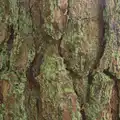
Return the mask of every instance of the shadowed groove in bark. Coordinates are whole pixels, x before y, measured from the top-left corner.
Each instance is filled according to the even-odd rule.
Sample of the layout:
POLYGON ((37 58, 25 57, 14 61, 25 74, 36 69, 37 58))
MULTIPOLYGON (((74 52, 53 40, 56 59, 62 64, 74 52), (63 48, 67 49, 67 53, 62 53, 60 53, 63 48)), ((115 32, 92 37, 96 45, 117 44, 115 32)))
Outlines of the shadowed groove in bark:
POLYGON ((111 79, 116 80, 120 80, 120 79, 117 78, 116 75, 112 74, 109 70, 109 69, 110 68, 106 69, 102 72, 109 77, 111 79))
POLYGON ((10 65, 10 56, 13 45, 14 40, 15 36, 15 33, 13 24, 12 24, 8 26, 8 30, 10 34, 9 38, 7 42, 7 47, 8 55, 8 59, 6 64, 7 64, 8 69, 9 71, 10 65))
MULTIPOLYGON (((33 91, 37 91, 35 92, 38 93, 37 96, 33 96, 36 98, 34 98, 36 102, 37 115, 37 119, 39 120, 40 116, 41 118, 41 113, 42 107, 41 109, 42 101, 41 103, 40 92, 39 94, 40 90, 40 85, 36 79, 35 77, 39 75, 40 73, 40 67, 43 61, 43 55, 40 51, 40 53, 37 54, 37 52, 33 60, 30 64, 30 66, 27 70, 26 72, 26 76, 28 81, 29 86, 31 90, 31 92, 33 91)), ((29 112, 31 111, 30 109, 29 112)))
POLYGON ((35 84, 35 87, 39 87, 39 84, 35 78, 37 76, 40 74, 40 67, 43 61, 43 53, 41 54, 42 53, 37 54, 37 52, 33 60, 30 64, 30 67, 28 68, 26 72, 26 76, 28 80, 30 83, 30 85, 31 83, 33 87, 35 84))
MULTIPOLYGON (((35 55, 33 60, 30 64, 30 65, 26 72, 26 76, 29 82, 31 87, 35 86, 39 88, 40 87, 39 84, 35 78, 38 74, 39 76, 40 70, 40 65, 41 65, 43 61, 43 57, 44 57, 42 52, 44 51, 42 49, 38 54, 38 50, 40 46, 37 46, 41 44, 36 42, 37 41, 34 35, 36 33, 33 20, 32 11, 32 7, 34 6, 30 6, 30 5, 32 1, 31 0, 27 0, 29 1, 29 10, 30 16, 32 23, 32 35, 35 47, 35 55)), ((39 13, 41 16, 41 12, 39 9, 39 13)))
POLYGON ((82 120, 87 120, 87 119, 84 108, 84 103, 83 105, 82 103, 80 112, 82 116, 82 120))
POLYGON ((14 37, 14 28, 13 24, 12 24, 8 26, 8 31, 9 29, 10 34, 9 38, 7 42, 8 50, 8 52, 10 52, 12 48, 15 35, 14 37))
POLYGON ((92 72, 89 72, 88 77, 87 75, 88 81, 88 85, 87 90, 86 99, 87 103, 89 103, 90 95, 90 87, 92 84, 93 77, 92 72))
POLYGON ((18 25, 17 28, 19 32, 20 25, 19 27, 20 23, 20 0, 17 0, 18 11, 18 15, 17 24, 18 25))
POLYGON ((42 110, 40 103, 41 105, 42 103, 40 98, 36 98, 36 102, 37 114, 37 119, 39 120, 42 110))
POLYGON ((61 44, 63 37, 62 35, 61 37, 58 41, 58 52, 61 58, 63 58, 63 56, 61 48, 61 44))

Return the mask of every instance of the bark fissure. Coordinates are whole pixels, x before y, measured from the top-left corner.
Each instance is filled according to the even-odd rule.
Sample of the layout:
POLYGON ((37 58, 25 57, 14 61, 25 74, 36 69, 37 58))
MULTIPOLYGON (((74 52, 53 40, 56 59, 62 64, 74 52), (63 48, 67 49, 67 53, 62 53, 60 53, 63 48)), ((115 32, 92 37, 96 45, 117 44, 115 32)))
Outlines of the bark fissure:
POLYGON ((110 68, 106 69, 102 72, 109 77, 111 79, 116 80, 120 80, 120 79, 117 78, 116 75, 114 75, 111 71, 110 73, 109 69, 110 68))
MULTIPOLYGON (((30 64, 29 68, 27 69, 26 74, 28 80, 30 84, 30 88, 32 88, 34 85, 34 87, 38 87, 39 88, 40 87, 39 84, 35 78, 37 76, 40 74, 40 67, 43 61, 43 56, 44 58, 43 53, 44 55, 43 50, 39 51, 39 47, 43 47, 42 45, 40 46, 37 45, 39 44, 40 45, 37 41, 37 35, 35 36, 33 35, 37 32, 35 30, 34 23, 32 13, 32 7, 34 6, 30 6, 32 1, 30 0, 29 1, 29 10, 30 16, 32 23, 32 35, 34 43, 35 49, 35 55, 33 60, 30 64)), ((42 49, 44 48, 40 48, 42 49)))
POLYGON ((36 98, 36 102, 37 114, 37 119, 39 120, 41 113, 40 103, 41 104, 42 104, 41 100, 38 98, 36 98))
POLYGON ((17 24, 17 28, 19 32, 20 26, 20 8, 21 10, 20 5, 20 0, 17 0, 18 11, 18 15, 17 24))
POLYGON ((87 120, 86 114, 84 108, 84 103, 83 105, 82 103, 80 112, 82 116, 82 120, 87 120))
POLYGON ((87 90, 86 99, 87 103, 89 103, 90 95, 90 87, 92 84, 92 82, 94 78, 93 79, 94 76, 92 72, 90 71, 87 77, 88 79, 88 85, 87 90))
POLYGON ((27 71, 26 74, 28 80, 32 86, 31 86, 32 88, 35 84, 35 87, 39 87, 39 84, 35 78, 37 76, 40 74, 40 67, 43 61, 43 54, 39 53, 40 54, 36 54, 33 60, 30 64, 30 66, 27 71))
POLYGON ((10 34, 9 38, 7 42, 8 52, 10 53, 11 50, 13 46, 14 36, 15 38, 14 33, 14 27, 12 23, 9 27, 8 25, 8 29, 10 33, 10 34))
MULTIPOLYGON (((26 72, 26 76, 28 81, 29 87, 31 90, 31 92, 34 91, 38 94, 34 95, 33 95, 36 102, 35 105, 37 111, 36 115, 37 113, 37 119, 39 120, 42 116, 41 117, 42 111, 41 113, 42 109, 42 107, 41 109, 42 104, 40 96, 40 85, 39 81, 36 81, 38 80, 34 77, 37 77, 40 73, 40 66, 42 65, 44 57, 43 54, 44 54, 42 50, 41 50, 38 54, 36 49, 36 53, 34 58, 32 62, 31 62, 29 67, 26 72)), ((29 111, 31 111, 30 109, 29 111)))
POLYGON ((15 39, 15 33, 13 24, 12 24, 8 26, 8 29, 10 34, 9 38, 7 42, 7 46, 8 58, 6 65, 7 65, 9 71, 10 65, 10 57, 11 51, 13 47, 14 37, 15 39))
POLYGON ((62 35, 61 37, 58 41, 58 52, 60 56, 60 57, 64 59, 63 57, 61 45, 63 37, 62 35))

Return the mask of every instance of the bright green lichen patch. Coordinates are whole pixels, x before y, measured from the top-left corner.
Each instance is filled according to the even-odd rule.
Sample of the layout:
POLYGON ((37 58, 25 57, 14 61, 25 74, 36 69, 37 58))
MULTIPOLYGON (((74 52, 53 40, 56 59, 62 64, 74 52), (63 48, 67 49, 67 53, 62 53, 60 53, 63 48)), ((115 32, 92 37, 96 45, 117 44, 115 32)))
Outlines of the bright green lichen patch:
POLYGON ((63 92, 64 90, 64 93, 73 93, 74 92, 73 88, 69 87, 70 88, 64 88, 63 92))
POLYGON ((48 55, 47 55, 46 57, 45 55, 44 62, 41 67, 41 71, 43 75, 44 83, 44 87, 48 89, 46 92, 48 92, 49 97, 52 99, 54 99, 55 96, 58 91, 59 87, 58 87, 61 83, 60 84, 60 80, 59 76, 60 77, 59 75, 63 68, 61 67, 64 67, 60 65, 62 61, 63 60, 55 55, 50 56, 48 55))
POLYGON ((58 65, 60 64, 59 61, 63 62, 62 61, 62 59, 58 57, 53 55, 54 56, 46 56, 44 59, 44 64, 41 66, 41 70, 42 72, 45 76, 47 80, 55 80, 57 73, 63 68, 58 68, 62 66, 58 65))

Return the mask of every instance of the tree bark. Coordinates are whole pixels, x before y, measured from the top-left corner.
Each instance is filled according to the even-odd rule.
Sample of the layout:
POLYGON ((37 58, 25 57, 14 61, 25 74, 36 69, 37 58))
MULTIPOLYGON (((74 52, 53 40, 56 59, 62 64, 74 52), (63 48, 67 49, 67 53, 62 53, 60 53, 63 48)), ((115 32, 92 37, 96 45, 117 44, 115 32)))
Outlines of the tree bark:
POLYGON ((0 120, 119 120, 120 118, 120 45, 120 16, 120 2, 117 0, 0 0, 0 120))

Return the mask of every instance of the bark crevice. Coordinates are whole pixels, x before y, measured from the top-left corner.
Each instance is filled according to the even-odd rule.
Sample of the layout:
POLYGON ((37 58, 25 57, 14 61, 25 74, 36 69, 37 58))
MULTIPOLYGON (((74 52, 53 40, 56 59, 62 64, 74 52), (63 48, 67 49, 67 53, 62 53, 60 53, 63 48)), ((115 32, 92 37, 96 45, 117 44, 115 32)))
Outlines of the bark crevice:
POLYGON ((88 85, 87 89, 86 98, 87 103, 89 103, 90 95, 90 87, 92 84, 92 82, 94 78, 93 79, 94 76, 92 72, 89 72, 88 77, 87 75, 88 81, 88 85))
POLYGON ((12 24, 8 26, 8 30, 10 34, 9 37, 8 42, 7 40, 7 45, 8 59, 6 64, 7 66, 9 71, 10 65, 10 57, 11 51, 13 47, 14 37, 15 39, 15 33, 13 24, 12 24))
POLYGON ((83 105, 82 103, 80 112, 82 116, 82 120, 87 120, 86 114, 84 108, 84 103, 83 105))
POLYGON ((30 87, 36 86, 34 87, 39 87, 39 85, 38 81, 34 78, 40 74, 40 67, 43 62, 43 54, 39 53, 40 54, 36 54, 32 62, 31 62, 29 67, 26 72, 26 76, 30 84, 31 85, 33 85, 30 87))

